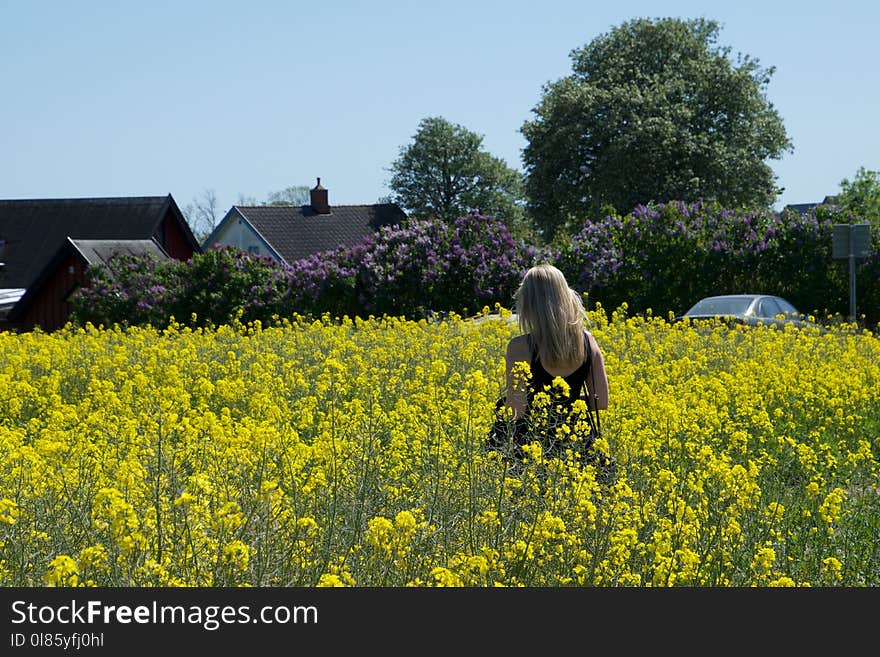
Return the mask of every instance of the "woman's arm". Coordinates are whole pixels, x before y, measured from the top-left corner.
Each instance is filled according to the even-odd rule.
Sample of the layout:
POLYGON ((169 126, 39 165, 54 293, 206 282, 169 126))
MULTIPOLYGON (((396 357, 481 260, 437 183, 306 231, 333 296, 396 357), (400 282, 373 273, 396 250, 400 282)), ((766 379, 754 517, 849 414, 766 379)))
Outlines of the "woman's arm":
POLYGON ((505 358, 506 364, 506 406, 513 409, 515 418, 524 417, 526 413, 528 381, 523 378, 520 368, 515 367, 517 363, 523 363, 530 364, 530 354, 525 336, 517 336, 508 342, 505 358))
POLYGON ((591 366, 593 371, 587 378, 587 386, 590 392, 591 398, 589 401, 591 407, 604 410, 608 408, 609 400, 609 392, 607 376, 602 352, 592 334, 588 332, 588 337, 590 345, 592 362, 591 366), (595 390, 592 388, 595 381, 595 390), (595 404, 592 402, 595 397, 595 404))

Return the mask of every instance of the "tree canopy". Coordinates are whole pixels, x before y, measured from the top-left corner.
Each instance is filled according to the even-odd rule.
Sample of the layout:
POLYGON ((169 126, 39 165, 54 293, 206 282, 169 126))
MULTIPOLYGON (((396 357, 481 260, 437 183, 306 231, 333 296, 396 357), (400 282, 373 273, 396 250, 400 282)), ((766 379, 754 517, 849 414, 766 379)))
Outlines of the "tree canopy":
POLYGON ((880 229, 880 172, 869 170, 864 167, 860 167, 852 179, 844 178, 840 184, 841 190, 837 198, 837 203, 840 209, 851 212, 856 219, 872 225, 880 229))
POLYGON ((766 97, 766 89, 775 68, 762 68, 757 60, 740 54, 733 60, 729 47, 718 47, 719 24, 709 19, 641 19, 630 20, 571 52, 572 74, 544 86, 541 100, 533 110, 534 117, 520 128, 528 144, 523 150, 526 194, 533 219, 546 237, 583 224, 589 214, 610 206, 621 213, 650 202, 707 200, 731 206, 768 207, 780 192, 767 159, 777 159, 793 148, 778 113, 766 97))
POLYGON ((391 177, 389 185, 392 192, 391 199, 413 216, 426 219, 435 218, 451 221, 472 211, 494 216, 511 227, 521 221, 523 214, 522 202, 523 198, 521 174, 507 166, 505 162, 482 149, 482 136, 440 117, 429 117, 421 121, 411 143, 400 148, 399 156, 390 167, 391 177))
POLYGON ((278 206, 292 205, 296 206, 305 205, 310 202, 310 187, 303 185, 294 185, 278 191, 272 191, 263 205, 278 206))

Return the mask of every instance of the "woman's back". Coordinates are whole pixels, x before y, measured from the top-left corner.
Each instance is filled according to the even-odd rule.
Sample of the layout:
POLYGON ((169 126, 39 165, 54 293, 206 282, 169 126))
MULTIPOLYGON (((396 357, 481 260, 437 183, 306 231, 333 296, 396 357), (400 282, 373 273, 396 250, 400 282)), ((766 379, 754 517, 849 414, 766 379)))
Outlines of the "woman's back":
POLYGON ((569 396, 568 401, 574 401, 581 394, 588 379, 592 360, 591 355, 590 343, 587 332, 583 331, 584 357, 581 362, 563 364, 548 368, 542 363, 538 347, 530 334, 527 335, 527 340, 531 347, 531 358, 530 362, 531 376, 529 402, 535 392, 539 392, 549 388, 556 377, 564 378, 569 387, 569 396))

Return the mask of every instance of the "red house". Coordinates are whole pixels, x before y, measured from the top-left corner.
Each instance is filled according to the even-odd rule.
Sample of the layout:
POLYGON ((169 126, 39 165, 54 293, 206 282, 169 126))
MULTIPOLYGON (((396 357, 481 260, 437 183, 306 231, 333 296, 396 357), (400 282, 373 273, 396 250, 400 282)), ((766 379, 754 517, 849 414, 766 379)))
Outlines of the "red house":
POLYGON ((47 332, 63 326, 69 319, 71 294, 88 282, 87 271, 89 264, 99 264, 116 252, 142 253, 149 252, 160 258, 173 258, 185 261, 201 250, 187 223, 171 195, 154 197, 134 197, 24 200, 0 200, 0 263, 0 290, 26 290, 9 312, 4 329, 28 331, 38 326, 47 332))

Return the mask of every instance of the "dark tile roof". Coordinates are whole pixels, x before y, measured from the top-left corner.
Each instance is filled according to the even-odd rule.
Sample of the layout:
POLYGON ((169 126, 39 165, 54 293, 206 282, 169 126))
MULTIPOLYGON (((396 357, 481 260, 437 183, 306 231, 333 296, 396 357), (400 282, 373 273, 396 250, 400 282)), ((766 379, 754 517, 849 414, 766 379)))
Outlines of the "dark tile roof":
POLYGON ((0 260, 6 264, 0 272, 0 288, 28 288, 68 238, 116 240, 151 239, 170 207, 182 223, 182 228, 197 249, 197 243, 170 194, 166 196, 50 199, 0 200, 0 242, 5 241, 4 248, 0 250, 0 260))
POLYGON ((786 205, 783 209, 792 211, 803 216, 818 205, 817 203, 803 203, 799 204, 790 204, 786 205))
POLYGON ((797 213, 803 216, 805 215, 815 208, 821 205, 837 205, 837 195, 826 195, 821 202, 793 204, 789 204, 784 207, 783 210, 789 210, 797 213))
POLYGON ((313 254, 334 249, 340 246, 354 246, 383 226, 402 224, 406 218, 405 213, 394 203, 367 205, 331 205, 329 214, 317 214, 310 205, 298 206, 233 206, 255 228, 288 263, 305 258, 313 254))

